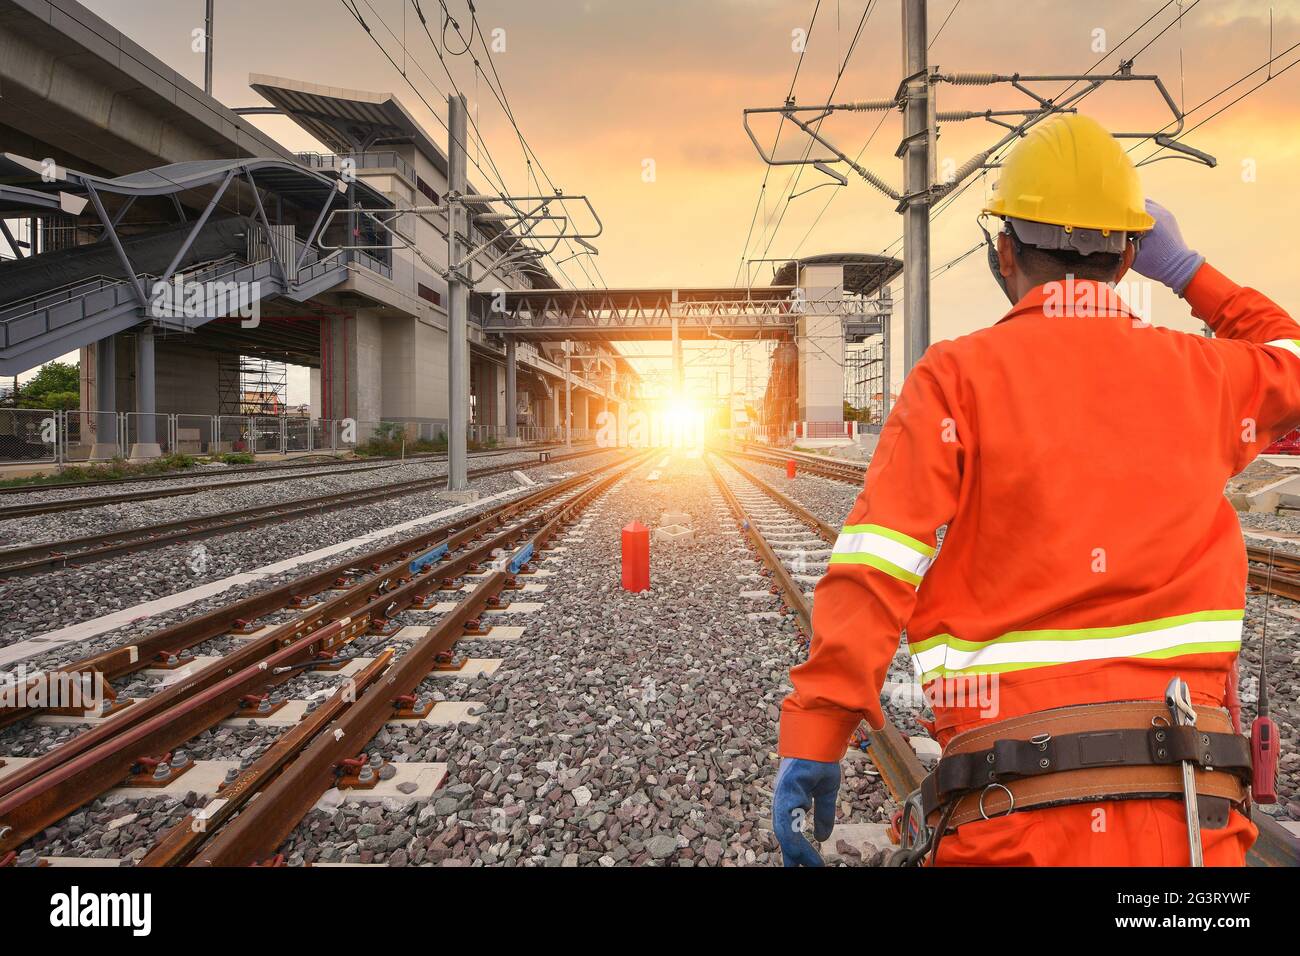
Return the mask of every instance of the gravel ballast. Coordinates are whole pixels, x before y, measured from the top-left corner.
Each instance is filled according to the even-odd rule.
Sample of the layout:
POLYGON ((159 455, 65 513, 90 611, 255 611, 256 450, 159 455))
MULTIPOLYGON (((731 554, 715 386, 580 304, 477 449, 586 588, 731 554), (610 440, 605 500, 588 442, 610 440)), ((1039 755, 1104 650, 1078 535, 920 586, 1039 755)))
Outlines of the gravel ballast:
MULTIPOLYGON (((514 643, 461 641, 457 652, 505 658, 492 678, 426 681, 421 691, 482 703, 480 723, 441 728, 389 728, 376 746, 386 757, 448 763, 448 783, 433 799, 402 806, 368 806, 348 800, 332 810, 314 810, 281 849, 290 860, 408 864, 562 866, 585 865, 776 865, 780 861, 769 819, 779 703, 788 691, 788 671, 805 653, 790 618, 761 616, 774 602, 739 597, 758 570, 701 461, 675 452, 654 482, 644 466, 596 504, 582 542, 568 542, 541 566, 552 570, 538 613, 502 616, 500 623, 524 625, 524 636, 514 643), (620 529, 634 519, 654 528, 666 510, 690 514, 696 539, 687 545, 652 545, 651 592, 636 595, 620 589, 620 529)), ((878 779, 849 764, 841 797, 841 822, 882 822, 889 808, 878 779)))
MULTIPOLYGON (((390 761, 446 764, 446 782, 428 798, 371 802, 332 790, 278 849, 291 865, 330 863, 400 866, 775 866, 782 862, 769 823, 780 702, 790 690, 788 671, 807 656, 803 636, 771 595, 741 596, 769 587, 702 459, 678 450, 652 455, 587 509, 537 565, 549 575, 520 578, 545 590, 511 593, 511 600, 541 603, 539 611, 492 614, 487 623, 524 628, 518 641, 460 640, 457 656, 503 660, 491 676, 442 676, 425 679, 416 694, 439 701, 473 702, 475 719, 452 726, 389 725, 363 748, 390 761), (689 514, 694 539, 669 544, 652 539, 651 591, 632 595, 620 585, 620 531, 634 519, 656 529, 665 511, 689 514)), ((108 805, 101 799, 28 843, 41 854, 139 859, 165 825, 205 799, 184 795, 108 805)), ((1262 810, 1284 821, 1300 820, 1300 649, 1300 602, 1267 598, 1271 700, 1282 737, 1279 804, 1262 810)), ((235 565, 240 544, 263 564, 308 549, 301 535, 343 538, 415 516, 407 508, 437 511, 449 504, 433 495, 363 507, 292 524, 300 537, 277 539, 271 527, 213 551, 226 568, 235 565)), ((851 824, 886 825, 896 806, 865 756, 851 753, 844 762, 836 831, 823 849, 847 865, 881 865, 886 847, 853 835, 851 824)), ((860 490, 851 484, 805 474, 786 480, 783 469, 741 459, 739 463, 837 528, 860 490)), ((252 760, 285 729, 242 722, 205 732, 184 745, 186 753, 199 760, 252 760)), ((1254 718, 1265 597, 1247 597, 1240 692, 1246 726, 1254 718)), ((0 755, 35 756, 78 732, 66 726, 22 725, 0 732, 0 755)), ((884 695, 885 714, 908 736, 926 736, 920 720, 933 716, 902 693, 884 695)), ((332 672, 303 672, 274 690, 287 699, 320 698, 343 679, 332 672)), ((46 664, 162 626, 160 616, 43 658, 46 664)), ((531 477, 558 477, 614 459, 600 455, 529 471, 531 477)), ((889 670, 888 681, 905 688, 915 679, 904 642, 889 670)), ((1242 515, 1243 529, 1290 531, 1290 516, 1242 515)), ((388 646, 403 652, 410 640, 366 636, 350 652, 371 655, 388 646)), ((136 674, 123 683, 124 692, 142 697, 155 691, 162 679, 136 674)), ((720 462, 719 471, 737 494, 757 492, 744 477, 720 462)), ((440 620, 433 612, 404 612, 396 622, 426 628, 440 620)), ((486 494, 515 485, 507 474, 474 483, 486 494)), ((216 638, 194 651, 214 655, 233 648, 232 638, 216 638)), ((231 599, 224 595, 168 615, 178 619, 231 599)), ((824 560, 811 559, 802 571, 813 578, 824 571, 824 560)), ((168 550, 132 558, 159 563, 168 550)), ((96 568, 64 573, 80 582, 96 568)), ((126 585, 132 603, 146 599, 126 585)))

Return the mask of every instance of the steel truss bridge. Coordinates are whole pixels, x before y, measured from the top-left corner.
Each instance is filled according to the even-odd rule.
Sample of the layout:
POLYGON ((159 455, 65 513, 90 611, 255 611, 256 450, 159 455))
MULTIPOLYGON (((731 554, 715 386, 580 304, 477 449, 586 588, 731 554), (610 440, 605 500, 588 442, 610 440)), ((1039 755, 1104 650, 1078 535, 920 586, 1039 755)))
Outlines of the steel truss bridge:
POLYGON ((794 337, 801 318, 841 316, 848 339, 879 330, 882 318, 891 314, 891 300, 853 295, 811 299, 796 285, 741 288, 662 288, 573 290, 545 289, 520 291, 502 290, 475 293, 472 308, 485 333, 547 341, 568 340, 603 341, 665 339, 674 336, 695 340, 713 338, 744 339, 794 337))

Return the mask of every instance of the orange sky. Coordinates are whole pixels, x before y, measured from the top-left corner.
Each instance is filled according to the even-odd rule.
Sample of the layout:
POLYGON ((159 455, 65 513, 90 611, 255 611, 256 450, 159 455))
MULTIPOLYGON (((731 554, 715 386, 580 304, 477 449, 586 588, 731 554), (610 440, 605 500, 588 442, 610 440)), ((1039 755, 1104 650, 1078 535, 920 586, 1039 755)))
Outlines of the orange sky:
MULTIPOLYGON (((476 4, 484 33, 503 28, 506 50, 493 58, 522 129, 557 185, 591 195, 607 227, 599 245, 600 274, 609 286, 733 284, 765 169, 741 128, 742 108, 782 102, 796 65, 791 31, 807 27, 816 0, 548 0, 483 0, 476 4), (643 182, 644 160, 654 160, 655 182, 643 182)), ((1157 72, 1188 110, 1270 58, 1270 14, 1274 55, 1300 40, 1300 1, 1192 0, 1150 0, 962 0, 932 47, 931 62, 953 71, 1083 72, 1104 55, 1092 50, 1102 30, 1108 51, 1153 13, 1156 18, 1097 68, 1109 74, 1186 8, 1186 17, 1138 55, 1137 72, 1157 72)), ((1286 73, 1189 135, 1186 141, 1219 157, 1217 169, 1172 160, 1143 167, 1147 192, 1178 212, 1189 240, 1232 277, 1260 288, 1293 311, 1300 306, 1300 273, 1290 255, 1300 211, 1300 68, 1286 73)), ((215 93, 230 106, 260 103, 246 85, 251 71, 349 87, 394 92, 438 136, 442 129, 338 0, 217 0, 215 93)), ((832 251, 893 252, 902 227, 892 202, 853 176, 846 188, 825 187, 787 203, 789 170, 773 169, 747 255, 781 257, 832 251)), ((202 22, 203 0, 86 0, 89 7, 186 75, 201 81, 202 57, 190 51, 190 30, 202 22)), ((900 29, 897 0, 880 0, 872 11, 835 96, 837 101, 892 97, 900 73, 900 29)), ((934 339, 952 337, 991 324, 1006 308, 980 254, 972 256, 934 280, 932 319, 934 339)), ((450 86, 407 0, 356 0, 372 28, 430 102, 440 107, 450 86)), ((821 0, 794 95, 802 103, 824 102, 864 9, 864 2, 821 0)), ((526 182, 520 147, 496 102, 465 57, 447 57, 510 189, 523 192, 526 182)), ((1089 97, 1086 110, 1114 129, 1151 129, 1165 124, 1168 115, 1149 84, 1115 84, 1089 97)), ((986 191, 977 183, 934 222, 933 263, 938 266, 980 238, 974 220, 986 191)), ((943 126, 938 158, 959 164, 998 134, 983 121, 943 126)), ((897 186, 903 176, 894 155, 902 125, 891 114, 863 155, 863 164, 897 186)), ((1011 107, 1024 99, 995 88, 939 86, 940 109, 1011 107)), ((880 116, 844 113, 830 118, 822 130, 852 156, 859 152, 880 116)), ((1194 330, 1180 302, 1162 294, 1154 297, 1153 321, 1194 330)), ((258 117, 258 123, 294 148, 319 148, 289 121, 258 117)), ((1190 126, 1268 76, 1263 71, 1189 115, 1190 126)), ((952 0, 930 0, 931 35, 953 8, 952 0)), ((563 267, 572 285, 601 284, 593 269, 589 277, 571 261, 563 267)), ((445 0, 465 29, 470 21, 465 0, 445 0)), ((437 36, 439 0, 420 0, 437 36)), ((1299 48, 1274 63, 1275 72, 1300 57, 1299 48)), ((809 169, 799 189, 826 180, 809 169)), ((487 178, 471 165, 471 177, 482 186, 487 178)))

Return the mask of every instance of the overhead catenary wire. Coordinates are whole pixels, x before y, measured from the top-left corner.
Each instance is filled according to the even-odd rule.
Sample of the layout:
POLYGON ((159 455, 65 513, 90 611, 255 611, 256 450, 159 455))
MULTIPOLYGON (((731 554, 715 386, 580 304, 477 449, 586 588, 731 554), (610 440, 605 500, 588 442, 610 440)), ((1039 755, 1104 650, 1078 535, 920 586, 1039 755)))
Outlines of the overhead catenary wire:
MULTIPOLYGON (((758 214, 762 206, 772 167, 765 164, 763 177, 745 240, 735 276, 732 281, 733 286, 738 281, 744 268, 758 214)), ((804 39, 786 97, 787 102, 792 99, 794 91, 821 4, 821 0, 816 0, 809 24, 804 34, 804 39)), ((780 139, 783 124, 778 122, 771 153, 774 155, 780 139)))
MULTIPOLYGON (((401 76, 435 120, 451 135, 449 126, 408 74, 389 52, 373 31, 361 13, 356 0, 340 0, 367 33, 385 58, 401 76)), ((469 142, 456 144, 465 149, 467 158, 494 187, 499 188, 503 199, 509 194, 509 190, 491 154, 471 117, 470 121, 474 134, 479 136, 481 155, 486 156, 491 171, 474 158, 469 149, 469 142)), ((405 44, 368 0, 360 0, 395 41, 406 51, 405 44)), ((440 97, 447 96, 420 63, 418 58, 411 56, 411 60, 440 97)), ((556 270, 568 285, 575 285, 561 266, 557 264, 556 270)), ((454 89, 459 92, 453 77, 448 69, 448 75, 454 89)))
MULTIPOLYGON (((807 160, 811 153, 814 141, 810 137, 802 157, 804 162, 794 167, 786 189, 782 192, 786 197, 780 208, 780 212, 759 258, 767 258, 788 210, 807 160)), ((831 89, 826 98, 827 103, 832 102, 870 16, 877 5, 876 0, 869 0, 857 25, 855 33, 841 62, 831 89)), ((818 118, 816 129, 819 131, 826 116, 818 118)))
MULTIPOLYGON (((1223 88, 1207 97, 1191 108, 1184 111, 1184 117, 1193 115, 1261 70, 1269 70, 1266 78, 1214 112, 1183 131, 1178 138, 1201 127, 1300 63, 1300 56, 1293 60, 1280 70, 1272 71, 1273 63, 1300 47, 1299 41, 1254 68, 1223 88)), ((983 246, 982 239, 932 271, 932 278, 948 271, 983 246)), ((1137 164, 1139 165, 1148 161, 1166 147, 1158 146, 1137 164)), ((1129 149, 1130 153, 1151 138, 1137 140, 1129 149)))
POLYGON ((927 50, 931 49, 946 27, 963 0, 955 0, 947 15, 938 29, 930 39, 927 45, 927 50))
MULTIPOLYGON (((537 153, 525 136, 516 119, 493 59, 477 17, 473 17, 472 30, 477 33, 481 45, 485 53, 500 95, 498 99, 517 136, 526 158, 532 157, 526 164, 530 173, 534 163, 545 179, 549 188, 558 190, 537 153)), ((601 286, 608 290, 608 285, 601 271, 599 263, 589 250, 579 250, 577 255, 586 257, 595 271, 601 286)), ((559 200, 561 208, 567 212, 567 206, 563 200, 559 200)), ((490 88, 493 84, 483 75, 490 88)), ((566 246, 571 248, 572 243, 566 240, 566 246)), ((578 265, 583 266, 581 258, 578 265)))
MULTIPOLYGON (((470 52, 473 41, 473 29, 468 39, 461 33, 459 25, 444 2, 440 2, 444 16, 442 28, 443 44, 439 44, 430 31, 427 20, 417 0, 412 0, 412 5, 443 70, 456 93, 464 96, 443 55, 444 48, 449 55, 460 56, 470 52), (452 25, 464 44, 464 50, 454 51, 446 47, 445 39, 447 23, 452 25)), ((478 58, 470 53, 474 65, 476 88, 478 79, 481 75, 510 122, 521 142, 526 145, 509 105, 504 96, 504 87, 499 91, 482 71, 478 58)), ((505 177, 486 146, 486 141, 474 116, 466 116, 482 151, 487 152, 488 160, 501 184, 503 199, 510 192, 505 184, 505 177)), ((547 252, 543 257, 549 257, 554 267, 569 285, 573 285, 561 264, 577 256, 571 255, 562 260, 547 252)), ((596 286, 583 262, 579 259, 578 264, 590 285, 596 286)), ((492 62, 491 53, 484 40, 484 51, 495 75, 495 66, 492 62)), ((477 19, 471 2, 470 6, 473 28, 477 27, 477 19)), ((565 239, 566 249, 572 249, 572 242, 565 239)), ((516 205, 506 201, 516 212, 520 211, 516 205)), ((561 200, 561 205, 567 214, 567 207, 561 200)), ((578 255, 583 254, 580 249, 578 255)))
MULTIPOLYGON (((465 96, 456 79, 446 62, 443 52, 444 42, 441 46, 429 29, 427 20, 417 0, 412 0, 412 5, 425 33, 454 92, 459 95, 465 96)), ((518 206, 505 199, 509 192, 504 176, 491 153, 486 147, 485 140, 475 117, 467 114, 467 122, 479 144, 481 153, 485 153, 499 183, 503 201, 516 212, 520 211, 518 206)), ((548 253, 544 253, 543 258, 549 257, 552 261, 553 266, 569 285, 573 285, 561 263, 571 257, 561 260, 548 253)), ((442 33, 445 39, 447 21, 451 22, 459 34, 459 28, 443 3, 442 5, 445 17, 442 33)), ((489 88, 508 114, 508 109, 497 94, 496 90, 488 83, 489 88)), ((466 49, 457 53, 447 49, 449 55, 460 56, 469 50, 471 41, 466 43, 466 49)), ((481 74, 477 58, 473 58, 476 71, 475 79, 481 74)), ((519 243, 527 248, 538 248, 521 239, 519 243)), ((594 284, 580 261, 579 263, 589 283, 594 284)), ((433 83, 432 79, 421 66, 421 71, 433 83)), ((481 164, 475 161, 475 166, 482 170, 481 164)))
MULTIPOLYGON (((449 54, 459 56, 469 53, 474 65, 476 81, 481 76, 501 108, 516 135, 526 160, 526 175, 531 174, 534 161, 547 182, 548 188, 558 191, 537 154, 523 133, 511 107, 486 39, 478 22, 476 11, 472 2, 468 4, 471 16, 470 37, 465 37, 458 23, 452 15, 444 0, 439 0, 444 16, 443 33, 445 38, 446 26, 449 22, 465 45, 463 51, 455 52, 448 50, 449 54), (477 35, 494 78, 489 78, 482 69, 479 59, 472 52, 473 41, 477 35)), ((558 269, 562 261, 576 260, 592 288, 598 285, 588 272, 583 256, 589 259, 603 288, 609 289, 598 264, 590 250, 580 248, 562 260, 550 257, 558 269)), ((411 0, 446 73, 455 87, 455 80, 430 32, 417 0, 411 0)), ((566 250, 573 250, 572 240, 564 239, 566 250)), ((559 200, 561 208, 568 215, 568 207, 564 200, 559 200)), ((477 126, 473 124, 481 144, 484 139, 477 126)))
MULTIPOLYGON (((1127 44, 1164 11, 1175 4, 1179 0, 1167 0, 1164 4, 1144 20, 1091 65, 1086 72, 1091 73, 1112 56, 1120 52, 1127 44)), ((930 216, 931 223, 955 203, 965 192, 977 183, 986 182, 987 168, 979 176, 968 179, 953 192, 944 197, 933 209, 930 216)), ((1181 7, 1177 16, 1158 30, 1134 55, 1114 70, 1117 75, 1125 62, 1130 62, 1150 47, 1197 6, 1202 0, 1194 0, 1187 8, 1181 7)), ((945 273, 983 245, 981 241, 942 265, 932 275, 945 273)), ((1016 144, 1012 139, 986 161, 993 164, 1016 144)), ((1068 93, 1082 81, 1073 81, 1060 90, 1051 101, 1055 102, 1068 93)), ((899 237, 882 249, 880 254, 887 255, 904 241, 899 237)), ((1079 98, 1080 103, 1095 90, 1088 90, 1079 98)), ((891 290, 895 283, 891 283, 891 290)))

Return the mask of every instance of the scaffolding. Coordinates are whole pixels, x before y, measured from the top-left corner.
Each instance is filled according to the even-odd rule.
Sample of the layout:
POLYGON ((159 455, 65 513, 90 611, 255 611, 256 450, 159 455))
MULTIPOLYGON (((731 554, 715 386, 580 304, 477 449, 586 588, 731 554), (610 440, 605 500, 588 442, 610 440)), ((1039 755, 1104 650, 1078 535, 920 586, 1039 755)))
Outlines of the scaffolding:
POLYGON ((884 416, 884 341, 882 336, 876 334, 859 344, 846 344, 845 351, 844 395, 846 418, 870 424, 879 424, 884 416))
POLYGON ((285 363, 247 355, 220 355, 218 368, 219 414, 274 417, 285 415, 287 408, 287 367, 285 363))

